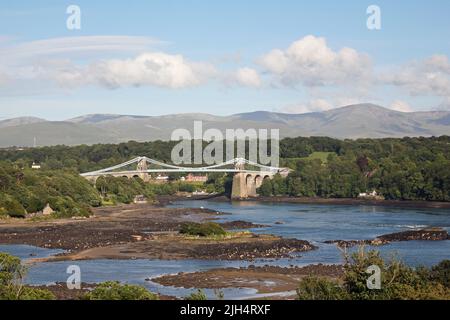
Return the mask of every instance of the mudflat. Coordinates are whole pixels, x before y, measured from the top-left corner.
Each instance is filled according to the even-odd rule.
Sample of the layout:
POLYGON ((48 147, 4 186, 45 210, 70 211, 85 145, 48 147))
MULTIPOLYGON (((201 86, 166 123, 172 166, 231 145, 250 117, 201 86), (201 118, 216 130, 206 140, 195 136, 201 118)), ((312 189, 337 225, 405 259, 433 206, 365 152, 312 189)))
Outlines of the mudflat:
POLYGON ((151 281, 158 283, 165 286, 174 286, 188 288, 209 288, 213 289, 230 288, 249 288, 256 289, 259 294, 272 294, 277 293, 295 297, 295 292, 301 279, 306 276, 313 276, 324 277, 332 279, 339 279, 343 276, 344 268, 342 265, 327 265, 319 264, 317 265, 310 265, 303 267, 293 267, 287 268, 276 266, 261 266, 263 267, 250 266, 247 268, 223 268, 191 273, 180 273, 173 275, 167 275, 151 279, 151 281))
MULTIPOLYGON (((286 239, 271 235, 257 235, 247 232, 233 233, 229 236, 217 238, 190 237, 177 233, 184 222, 201 222, 213 220, 224 213, 202 208, 168 208, 146 204, 144 205, 127 205, 112 207, 95 208, 93 217, 78 220, 70 219, 63 219, 47 221, 13 220, 4 220, 0 222, 0 244, 27 244, 47 248, 65 249, 67 253, 36 261, 63 260, 78 260, 103 258, 116 259, 209 259, 232 260, 252 260, 258 258, 278 258, 287 257, 293 253, 316 249, 308 241, 293 239, 286 239)), ((223 227, 227 230, 260 227, 249 222, 241 221, 223 223, 223 227)))

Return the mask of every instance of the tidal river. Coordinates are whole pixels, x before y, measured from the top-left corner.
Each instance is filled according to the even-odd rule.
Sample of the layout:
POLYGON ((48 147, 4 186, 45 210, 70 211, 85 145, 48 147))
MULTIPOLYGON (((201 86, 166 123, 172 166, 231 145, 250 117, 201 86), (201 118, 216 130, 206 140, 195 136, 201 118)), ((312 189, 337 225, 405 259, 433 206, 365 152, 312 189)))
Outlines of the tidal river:
MULTIPOLYGON (((155 260, 99 260, 68 262, 50 262, 31 265, 26 281, 31 284, 47 284, 57 282, 65 282, 68 276, 66 270, 69 265, 78 264, 82 271, 82 281, 90 283, 111 280, 116 280, 143 285, 155 292, 182 297, 194 290, 171 287, 164 287, 149 280, 159 275, 208 270, 212 268, 235 267, 254 265, 274 265, 287 266, 323 263, 328 264, 343 263, 342 252, 333 244, 324 244, 325 240, 355 240, 372 239, 380 235, 412 229, 431 227, 441 227, 450 232, 450 214, 449 210, 431 209, 404 209, 385 207, 342 205, 323 205, 246 202, 180 201, 169 206, 174 207, 203 207, 230 214, 220 216, 220 221, 243 220, 268 226, 251 230, 256 233, 268 233, 290 238, 296 238, 310 241, 317 246, 317 250, 302 253, 292 258, 276 260, 260 260, 255 262, 237 261, 211 261, 189 260, 177 261, 155 260)), ((436 264, 444 259, 450 259, 450 241, 407 241, 403 242, 395 242, 375 248, 388 258, 393 255, 413 266, 423 265, 428 266, 436 264)), ((49 250, 19 245, 1 245, 0 251, 12 253, 23 259, 41 257, 61 252, 57 250, 49 250)), ((247 289, 222 289, 226 298, 235 299, 257 297, 255 290, 247 289)), ((210 297, 214 296, 213 290, 205 290, 210 297)))

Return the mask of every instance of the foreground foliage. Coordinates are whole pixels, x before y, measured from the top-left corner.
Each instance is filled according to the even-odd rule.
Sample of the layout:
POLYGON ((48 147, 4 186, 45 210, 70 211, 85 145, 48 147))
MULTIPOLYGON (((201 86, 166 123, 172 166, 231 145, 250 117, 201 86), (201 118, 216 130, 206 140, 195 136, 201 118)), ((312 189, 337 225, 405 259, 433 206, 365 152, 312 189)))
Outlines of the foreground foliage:
POLYGON ((206 293, 201 289, 196 290, 198 291, 193 292, 189 295, 184 298, 185 300, 200 301, 207 300, 207 298, 206 293))
POLYGON ((50 291, 24 286, 22 282, 23 278, 26 274, 26 268, 22 266, 19 258, 4 253, 0 253, 0 300, 52 300, 56 298, 50 291))
POLYGON ((85 296, 85 300, 158 300, 158 295, 157 295, 138 285, 124 284, 114 281, 109 281, 100 284, 85 296))
MULTIPOLYGON (((20 259, 5 253, 0 253, 0 300, 52 300, 56 299, 53 293, 47 290, 39 289, 23 285, 23 279, 26 274, 26 269, 21 263, 20 259)), ((113 281, 101 283, 90 292, 85 295, 83 299, 90 300, 158 300, 159 296, 138 285, 123 284, 113 281)))
POLYGON ((311 277, 307 277, 302 280, 297 290, 298 298, 302 300, 413 300, 450 299, 450 261, 446 260, 430 269, 422 267, 414 269, 395 259, 385 262, 377 251, 365 251, 362 247, 360 250, 349 257, 345 266, 345 272, 343 280, 339 282, 325 278, 311 277), (367 280, 369 275, 366 271, 368 267, 374 265, 378 266, 381 271, 381 289, 369 289, 367 285, 367 280))

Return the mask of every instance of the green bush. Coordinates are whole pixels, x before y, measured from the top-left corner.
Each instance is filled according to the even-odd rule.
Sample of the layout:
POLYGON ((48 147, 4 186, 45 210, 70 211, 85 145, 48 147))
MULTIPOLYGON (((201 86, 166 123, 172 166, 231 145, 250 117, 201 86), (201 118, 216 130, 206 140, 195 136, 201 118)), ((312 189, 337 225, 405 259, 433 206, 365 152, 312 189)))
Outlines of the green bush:
POLYGON ((185 300, 191 300, 198 301, 207 300, 207 297, 204 291, 200 289, 197 290, 197 291, 190 294, 189 296, 185 297, 185 300))
POLYGON ((336 281, 329 280, 329 279, 310 276, 303 278, 297 290, 297 293, 299 300, 339 300, 348 299, 349 297, 347 293, 343 287, 336 281))
POLYGON ((121 284, 115 281, 108 281, 100 284, 94 289, 85 296, 85 299, 90 300, 158 300, 158 296, 156 294, 152 293, 143 287, 135 285, 125 284, 121 284))
POLYGON ((26 286, 21 286, 12 285, 8 286, 0 286, 0 300, 55 300, 56 298, 53 293, 48 290, 34 288, 26 286))
POLYGON ((0 285, 3 286, 9 285, 11 283, 16 279, 22 278, 25 273, 25 268, 21 264, 21 262, 19 258, 10 255, 5 253, 0 253, 0 285))
POLYGON ((262 196, 271 196, 273 193, 273 188, 272 183, 270 179, 264 179, 261 186, 257 189, 257 193, 262 196))
POLYGON ((445 286, 445 287, 450 289, 450 260, 443 260, 437 265, 433 267, 432 268, 430 272, 430 277, 431 281, 435 281, 440 283, 445 286))
POLYGON ((0 201, 0 208, 2 208, 2 210, 0 210, 1 211, 12 217, 23 218, 25 217, 25 213, 26 213, 25 209, 17 200, 12 197, 8 195, 4 195, 0 201))
POLYGON ((218 224, 213 222, 208 222, 204 223, 185 223, 181 226, 180 231, 181 234, 187 234, 187 235, 204 237, 213 236, 221 236, 226 235, 226 231, 218 224))
POLYGON ((302 280, 297 291, 298 299, 330 299, 339 300, 343 299, 362 300, 411 300, 450 299, 450 289, 448 288, 449 270, 449 263, 447 259, 431 269, 421 267, 415 269, 407 266, 400 261, 393 259, 387 262, 383 260, 378 251, 365 251, 362 247, 360 250, 347 257, 347 261, 344 267, 344 275, 342 284, 324 279, 307 277, 302 280), (379 266, 381 273, 381 289, 369 289, 367 286, 367 280, 370 275, 366 271, 368 267, 374 265, 379 266))
POLYGON ((21 265, 20 259, 5 253, 0 253, 0 300, 52 300, 56 298, 50 291, 46 290, 38 289, 22 285, 22 280, 26 273, 26 268, 21 265))

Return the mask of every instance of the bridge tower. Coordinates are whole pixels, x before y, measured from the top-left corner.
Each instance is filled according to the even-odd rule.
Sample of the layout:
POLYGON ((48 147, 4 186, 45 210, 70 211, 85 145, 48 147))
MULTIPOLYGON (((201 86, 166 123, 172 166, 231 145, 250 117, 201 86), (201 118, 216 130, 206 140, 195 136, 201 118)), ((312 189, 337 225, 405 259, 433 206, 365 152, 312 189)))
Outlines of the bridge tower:
POLYGON ((151 177, 146 171, 148 170, 148 166, 147 161, 145 158, 141 158, 138 163, 137 166, 137 171, 139 171, 138 175, 143 181, 148 182, 151 178, 151 177))
MULTIPOLYGON (((241 199, 251 197, 257 197, 256 189, 257 187, 255 178, 253 174, 249 174, 245 172, 238 172, 234 174, 232 187, 232 191, 231 198, 234 199, 241 199)), ((240 158, 235 164, 235 169, 241 171, 245 170, 245 162, 240 158)))

